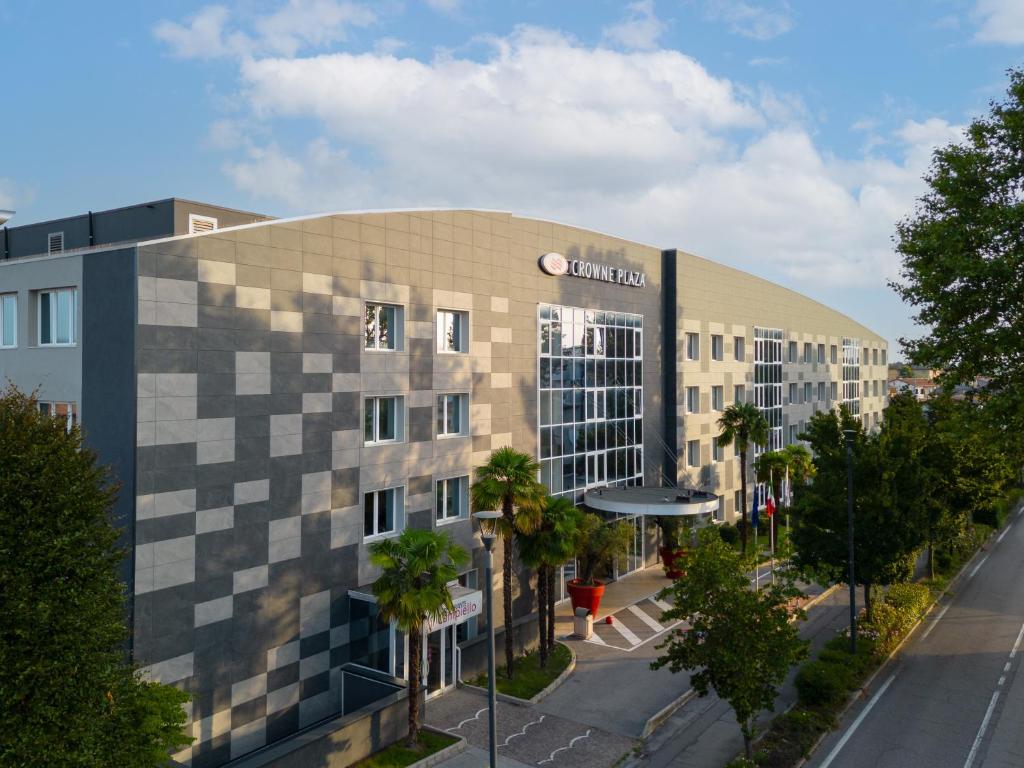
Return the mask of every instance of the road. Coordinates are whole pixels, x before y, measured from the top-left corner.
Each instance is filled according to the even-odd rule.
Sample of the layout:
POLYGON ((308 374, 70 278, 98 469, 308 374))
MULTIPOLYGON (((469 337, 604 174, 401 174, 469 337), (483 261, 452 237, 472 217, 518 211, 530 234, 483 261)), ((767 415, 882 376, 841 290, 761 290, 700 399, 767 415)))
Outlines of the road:
POLYGON ((850 709, 839 726, 818 749, 809 764, 815 768, 935 768, 1019 768, 1024 765, 1024 611, 1024 512, 1017 512, 1008 527, 968 564, 952 595, 947 597, 915 632, 894 663, 882 669, 867 693, 850 709))

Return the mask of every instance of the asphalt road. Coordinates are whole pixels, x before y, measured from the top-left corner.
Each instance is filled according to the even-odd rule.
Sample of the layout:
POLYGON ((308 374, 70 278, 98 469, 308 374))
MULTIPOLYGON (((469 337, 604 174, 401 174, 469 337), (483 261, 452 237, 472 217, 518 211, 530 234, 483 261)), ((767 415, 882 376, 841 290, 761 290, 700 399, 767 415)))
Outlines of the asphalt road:
POLYGON ((847 713, 838 729, 817 749, 809 764, 815 768, 981 768, 1019 768, 1024 765, 1024 652, 1024 515, 1017 513, 1008 528, 969 564, 951 596, 947 597, 918 628, 895 662, 884 668, 858 702, 847 713))

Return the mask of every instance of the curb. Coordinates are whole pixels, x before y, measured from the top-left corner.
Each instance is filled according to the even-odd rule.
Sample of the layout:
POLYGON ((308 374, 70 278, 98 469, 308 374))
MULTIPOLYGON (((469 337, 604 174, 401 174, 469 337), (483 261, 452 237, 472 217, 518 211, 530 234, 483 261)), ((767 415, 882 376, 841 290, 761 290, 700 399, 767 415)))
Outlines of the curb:
POLYGON ((654 730, 691 699, 696 696, 696 691, 691 688, 675 699, 646 721, 640 737, 641 741, 647 739, 654 730))
MULTIPOLYGON (((467 748, 468 744, 467 740, 463 737, 458 737, 457 741, 445 748, 409 765, 407 768, 429 768, 454 756, 462 752, 467 748)), ((423 725, 420 730, 425 730, 450 737, 453 735, 429 726, 423 725)))
MULTIPOLYGON (((572 647, 559 641, 555 641, 568 649, 571 655, 570 662, 562 672, 546 687, 529 699, 523 699, 496 691, 496 700, 521 707, 531 707, 540 702, 560 686, 576 668, 577 654, 572 647)), ((472 692, 486 697, 488 693, 487 689, 464 681, 460 681, 460 687, 472 692)))

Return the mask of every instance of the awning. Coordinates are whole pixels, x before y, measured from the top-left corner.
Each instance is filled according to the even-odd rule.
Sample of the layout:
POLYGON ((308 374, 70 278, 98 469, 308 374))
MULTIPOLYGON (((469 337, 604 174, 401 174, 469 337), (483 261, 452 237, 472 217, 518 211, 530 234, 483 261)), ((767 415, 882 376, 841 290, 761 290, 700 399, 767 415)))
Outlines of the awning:
POLYGON ((719 506, 718 497, 708 492, 659 487, 625 487, 593 489, 585 492, 583 504, 595 510, 626 515, 649 516, 712 516, 719 506))
POLYGON ((462 623, 472 617, 481 613, 483 604, 481 591, 455 584, 448 587, 453 599, 453 609, 444 613, 435 619, 428 619, 424 625, 424 632, 429 633, 453 625, 462 623))

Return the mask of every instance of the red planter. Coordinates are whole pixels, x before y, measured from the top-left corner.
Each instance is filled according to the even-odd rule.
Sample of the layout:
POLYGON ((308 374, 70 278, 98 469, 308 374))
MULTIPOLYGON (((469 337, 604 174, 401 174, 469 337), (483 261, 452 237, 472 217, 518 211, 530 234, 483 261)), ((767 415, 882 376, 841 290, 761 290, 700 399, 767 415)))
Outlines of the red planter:
POLYGON ((574 579, 567 582, 567 588, 574 611, 579 608, 586 608, 590 614, 596 618, 601 600, 605 590, 605 583, 595 580, 594 586, 588 586, 581 584, 579 579, 574 579))
POLYGON ((673 550, 666 547, 659 547, 659 553, 668 578, 675 579, 685 576, 685 571, 679 569, 675 566, 676 561, 682 558, 686 553, 686 549, 679 549, 673 550))

